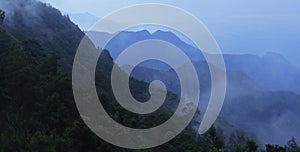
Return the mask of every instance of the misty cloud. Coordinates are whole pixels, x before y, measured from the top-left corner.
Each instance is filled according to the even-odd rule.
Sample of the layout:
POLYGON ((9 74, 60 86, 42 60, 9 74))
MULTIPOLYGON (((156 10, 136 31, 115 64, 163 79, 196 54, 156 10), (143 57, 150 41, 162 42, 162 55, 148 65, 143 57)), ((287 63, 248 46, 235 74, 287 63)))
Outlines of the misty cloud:
POLYGON ((21 21, 25 24, 25 26, 29 26, 33 25, 33 24, 41 21, 40 10, 41 12, 39 5, 43 4, 42 3, 38 1, 34 0, 1 0, 0 3, 0 9, 5 11, 6 13, 5 24, 9 25, 10 26, 17 24, 19 24, 14 22, 21 21), (18 12, 23 12, 21 13, 16 13, 18 12))

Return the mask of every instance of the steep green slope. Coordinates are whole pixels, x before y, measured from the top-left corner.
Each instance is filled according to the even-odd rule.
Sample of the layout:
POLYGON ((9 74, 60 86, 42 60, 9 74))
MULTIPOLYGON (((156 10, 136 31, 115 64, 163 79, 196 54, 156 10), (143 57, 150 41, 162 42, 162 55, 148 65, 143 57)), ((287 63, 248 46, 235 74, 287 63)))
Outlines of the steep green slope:
MULTIPOLYGON (((70 74, 72 63, 76 49, 83 35, 79 28, 70 21, 67 16, 63 16, 58 10, 37 1, 35 5, 36 10, 32 10, 34 15, 25 9, 24 11, 16 10, 14 14, 5 20, 4 28, 0 27, 0 92, 0 151, 116 151, 132 151, 118 148, 103 141, 91 132, 82 121, 74 104, 72 93, 71 78, 64 73, 70 74)), ((121 123, 130 127, 138 127, 145 128, 162 123, 170 116, 170 112, 162 109, 157 113, 153 115, 142 117, 125 111, 120 106, 116 106, 117 103, 110 89, 110 69, 114 62, 107 51, 102 54, 101 61, 105 61, 104 65, 98 67, 97 80, 97 88, 98 94, 111 117, 121 123)), ((190 126, 176 138, 169 142, 156 148, 141 151, 222 151, 225 147, 221 129, 212 128, 207 134, 200 136, 190 126)), ((131 79, 132 93, 135 97, 143 101, 147 100, 149 96, 147 91, 148 87, 148 83, 131 79)), ((242 151, 250 150, 246 138, 232 140, 238 140, 244 145, 233 145, 233 149, 237 147, 242 151)), ((169 93, 168 102, 176 102, 179 96, 169 93)), ((12 2, 23 2, 23 6, 30 5, 26 3, 32 0, 12 0, 12 2)))
POLYGON ((79 29, 80 28, 71 21, 68 16, 63 15, 60 11, 46 4, 33 0, 10 0, 12 1, 7 1, 7 5, 11 5, 11 8, 7 10, 6 16, 3 25, 11 34, 18 39, 22 41, 33 39, 39 42, 47 53, 53 53, 57 55, 59 60, 58 61, 61 66, 60 70, 67 73, 71 73, 71 65, 77 48, 84 35, 84 33, 79 29))
POLYGON ((5 49, 14 44, 16 44, 16 45, 20 42, 16 39, 9 33, 0 25, 0 34, 1 32, 0 39, 1 43, 0 44, 0 51, 1 49, 4 53, 4 49, 5 49))
MULTIPOLYGON (((58 73, 58 65, 56 61, 55 55, 46 55, 40 44, 35 41, 19 41, 14 38, 6 31, 1 28, 0 37, 1 37, 0 46, 2 47, 0 59, 1 63, 1 73, 0 84, 1 88, 0 100, 1 98, 0 119, 1 123, 0 130, 0 151, 132 151, 118 148, 103 141, 95 135, 84 125, 79 116, 75 107, 72 95, 71 82, 68 77, 58 73), (9 41, 13 43, 4 43, 9 41)), ((190 127, 174 140, 162 146, 145 151, 183 151, 187 149, 194 151, 206 151, 215 144, 205 140, 213 137, 202 137, 197 140, 193 138, 196 134, 190 127)), ((169 115, 162 110, 159 117, 151 116, 141 120, 137 117, 128 113, 111 113, 111 116, 117 121, 134 127, 135 124, 139 124, 152 125, 160 122, 169 115)), ((108 92, 99 96, 103 99, 108 111, 121 111, 120 107, 114 105, 116 102, 108 92)), ((146 83, 133 80, 133 85, 138 90, 147 88, 146 83)), ((103 88, 104 82, 110 81, 103 76, 98 82, 99 88, 103 88)), ((106 58, 107 64, 112 65, 112 59, 105 52, 102 58, 106 58)), ((142 94, 139 98, 146 98, 142 94)))

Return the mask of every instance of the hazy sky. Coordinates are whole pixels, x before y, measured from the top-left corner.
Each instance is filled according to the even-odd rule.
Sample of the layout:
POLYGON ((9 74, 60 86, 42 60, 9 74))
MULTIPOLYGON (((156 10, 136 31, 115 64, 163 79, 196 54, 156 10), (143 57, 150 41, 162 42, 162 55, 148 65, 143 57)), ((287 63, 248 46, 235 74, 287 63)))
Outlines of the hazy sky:
POLYGON ((208 28, 215 37, 224 53, 250 53, 262 55, 266 52, 277 52, 283 55, 295 63, 299 64, 300 52, 300 0, 289 0, 285 1, 281 0, 244 0, 242 1, 236 0, 217 1, 207 0, 127 0, 47 0, 42 0, 65 12, 76 13, 88 12, 100 18, 109 13, 118 9, 135 4, 152 3, 159 3, 173 5, 186 10, 200 19, 208 28))
POLYGON ((277 18, 288 17, 295 16, 293 17, 299 16, 300 0, 290 0, 286 1, 278 0, 246 0, 242 1, 232 0, 221 1, 201 0, 186 0, 188 1, 180 0, 116 0, 76 0, 78 1, 70 0, 42 0, 64 11, 69 12, 88 12, 92 13, 97 16, 100 17, 110 12, 120 8, 135 4, 152 3, 160 3, 173 5, 184 9, 189 11, 199 17, 224 17, 230 15, 230 16, 251 17, 264 15, 274 19, 277 18))

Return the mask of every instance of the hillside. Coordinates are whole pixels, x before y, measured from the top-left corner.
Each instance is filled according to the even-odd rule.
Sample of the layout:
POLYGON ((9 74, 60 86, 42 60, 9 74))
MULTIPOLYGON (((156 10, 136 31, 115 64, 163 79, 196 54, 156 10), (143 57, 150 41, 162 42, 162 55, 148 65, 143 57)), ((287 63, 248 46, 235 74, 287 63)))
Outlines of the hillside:
MULTIPOLYGON (((33 40, 25 41, 16 40, 9 32, 0 27, 0 46, 1 50, 0 57, 0 69, 1 73, 0 78, 0 119, 1 123, 0 130, 0 151, 94 151, 131 151, 124 149, 118 148, 103 141, 88 129, 81 119, 77 111, 74 103, 72 94, 71 81, 69 77, 58 72, 57 56, 46 51, 42 47, 38 42, 33 40)), ((109 82, 109 77, 104 74, 97 76, 97 85, 100 97, 104 106, 109 114, 117 121, 130 127, 142 127, 147 128, 161 123, 165 121, 170 117, 170 113, 165 110, 169 106, 165 106, 157 112, 143 117, 127 112, 115 103, 117 103, 108 88, 104 88, 109 82)), ((196 133, 191 128, 187 128, 179 137, 166 144, 156 148, 150 151, 168 151, 190 149, 194 151, 207 151, 212 143, 206 142, 206 140, 212 137, 203 137, 197 140, 193 137, 196 133)), ((149 92, 141 90, 148 90, 148 84, 133 79, 132 84, 135 88, 133 93, 137 99, 143 100, 147 100, 149 92)), ((105 69, 114 63, 108 53, 104 53, 101 57, 102 60, 106 60, 107 64, 98 68, 99 71, 110 73, 105 69)), ((178 99, 175 94, 169 94, 167 98, 169 104, 178 99)))
POLYGON ((46 4, 33 0, 4 0, 1 4, 6 12, 6 17, 3 24, 4 28, 8 31, 18 39, 22 41, 31 39, 38 41, 47 52, 56 54, 59 58, 59 65, 62 65, 60 70, 71 74, 71 64, 73 60, 75 53, 80 42, 84 35, 84 33, 80 30, 78 26, 73 23, 68 16, 64 16, 60 11, 46 4))
POLYGON ((6 48, 7 48, 12 45, 14 44, 18 44, 20 42, 16 39, 8 32, 1 26, 0 27, 0 32, 2 33, 0 39, 1 43, 2 41, 0 50, 2 50, 2 51, 6 48))
MULTIPOLYGON (((248 54, 238 55, 225 54, 224 59, 228 76, 226 97, 221 116, 227 122, 241 130, 256 134, 260 139, 262 143, 277 143, 284 144, 292 135, 291 131, 298 138, 297 128, 298 124, 298 120, 296 117, 288 116, 286 121, 293 122, 295 127, 288 127, 271 120, 280 119, 282 116, 268 109, 273 109, 275 105, 281 105, 277 110, 282 112, 282 115, 290 115, 287 113, 292 113, 299 115, 298 111, 289 112, 286 107, 290 107, 294 106, 300 108, 296 101, 300 99, 299 92, 300 90, 299 85, 300 69, 293 65, 289 61, 279 54, 270 52, 262 56, 248 54), (254 120, 253 115, 260 106, 264 106, 265 110, 261 115, 267 115, 269 119, 256 115, 254 120), (247 112, 247 114, 241 114, 240 105, 247 105, 243 112, 247 112), (252 124, 259 124, 264 125, 261 129, 252 124), (268 134, 262 133, 263 130, 270 131, 268 134), (249 99, 251 96, 258 97, 251 100, 249 99), (272 129, 276 125, 277 129, 272 129), (286 105, 282 105, 283 101, 286 105), (271 136, 269 134, 275 134, 271 136)), ((117 34, 106 46, 114 59, 126 48, 136 42, 148 39, 158 39, 170 42, 183 50, 192 60, 199 77, 201 90, 200 111, 205 111, 211 91, 210 74, 207 63, 198 49, 195 48, 184 42, 173 33, 164 31, 159 31, 152 33, 145 30, 141 31, 123 31, 117 34)), ((135 78, 146 82, 150 82, 158 79, 163 81, 171 92, 180 95, 180 89, 179 81, 174 71, 169 66, 157 61, 151 61, 142 63, 135 67, 132 73, 127 73, 135 78)), ((102 45, 98 38, 111 39, 111 34, 92 31, 87 33, 95 45, 102 45)), ((133 65, 124 65, 120 67, 125 71, 133 65)), ((184 64, 183 66, 177 68, 184 68, 184 64)), ((226 132, 232 130, 223 130, 226 132)))
MULTIPOLYGON (((71 24, 70 30, 74 25, 68 19, 68 18, 58 14, 56 9, 41 3, 33 4, 27 3, 35 1, 17 1, 22 3, 37 6, 37 11, 42 11, 39 15, 43 16, 44 11, 54 15, 53 19, 58 18, 63 19, 59 22, 44 23, 38 18, 33 17, 25 18, 33 21, 38 20, 31 25, 25 25, 25 20, 19 18, 22 13, 16 10, 14 16, 20 16, 5 21, 4 27, 0 24, 0 69, 1 73, 0 78, 0 119, 1 123, 0 130, 0 151, 111 151, 131 151, 124 149, 118 148, 103 141, 91 132, 83 122, 76 108, 72 93, 71 79, 62 68, 66 68, 63 61, 72 66, 72 57, 75 51, 71 49, 74 45, 68 46, 66 42, 74 42, 73 37, 65 37, 76 33, 79 29, 72 30, 63 37, 57 37, 45 34, 43 30, 39 29, 35 30, 31 27, 49 27, 46 29, 56 34, 62 36, 67 31, 56 29, 56 24, 66 25, 71 24), (17 20, 21 22, 24 26, 18 28, 10 22, 17 20), (30 30, 33 33, 25 33, 30 30)), ((132 113, 126 112, 120 106, 116 106, 116 102, 109 88, 105 88, 110 83, 109 69, 113 63, 109 53, 105 49, 99 60, 107 62, 96 69, 100 71, 97 75, 97 84, 98 94, 110 115, 117 121, 130 127, 143 127, 145 128, 162 123, 169 118, 170 112, 166 111, 169 105, 166 105, 156 113, 141 117, 132 113)), ((194 130, 189 127, 175 139, 159 147, 146 151, 182 151, 186 149, 193 151, 206 151, 215 146, 215 142, 208 142, 207 140, 212 141, 212 138, 220 138, 215 135, 209 136, 209 134, 196 139, 194 130)), ((148 97, 148 84, 144 82, 132 79, 131 83, 133 86, 133 95, 138 99, 146 101, 148 97)), ((169 104, 175 102, 179 99, 176 95, 169 93, 167 99, 169 104)), ((219 143, 215 148, 222 148, 223 143, 219 143)), ((75 38, 75 41, 82 34, 78 34, 75 38)), ((6 1, 12 3, 16 1, 6 1)))
MULTIPOLYGON (((2 0, 0 4, 0 9, 7 12, 3 25, 0 25, 0 105, 0 151, 132 151, 114 146, 98 138, 83 122, 76 108, 72 92, 71 73, 74 56, 77 48, 84 34, 69 18, 53 7, 35 0, 2 0)), ((278 55, 267 54, 264 58, 250 55, 240 56, 225 55, 225 60, 228 67, 228 90, 222 114, 216 124, 205 134, 200 136, 194 131, 199 122, 194 121, 176 138, 165 144, 155 148, 140 151, 198 151, 254 151, 258 148, 254 139, 260 144, 263 150, 263 145, 270 142, 283 145, 293 136, 299 137, 297 127, 299 123, 297 118, 299 106, 298 101, 300 97, 296 92, 298 88, 296 79, 298 70, 291 65, 278 55), (282 81, 275 86, 264 87, 264 82, 274 84, 278 73, 282 81), (274 65, 279 71, 270 74, 271 78, 261 78, 266 74, 270 73, 274 65), (283 73, 292 75, 287 77, 293 79, 286 81, 283 73), (258 70, 257 74, 252 72, 252 70, 258 70), (267 129, 268 133, 262 133, 267 129)), ((149 128, 165 122, 173 113, 178 104, 180 88, 173 70, 159 69, 151 66, 137 67, 130 80, 131 91, 134 97, 142 102, 149 99, 148 83, 159 78, 164 80, 169 88, 165 103, 157 112, 142 116, 127 111, 118 104, 111 90, 110 78, 111 70, 115 57, 119 54, 121 49, 133 43, 143 39, 154 38, 170 41, 186 51, 187 55, 196 59, 203 59, 195 48, 182 41, 174 34, 170 32, 159 31, 151 34, 147 31, 133 32, 123 31, 103 51, 100 57, 101 64, 97 65, 96 77, 97 93, 106 110, 114 120, 126 126, 136 128, 149 128)), ((210 94, 210 76, 206 62, 199 60, 195 60, 194 64, 199 68, 197 72, 203 82, 201 89, 202 93, 201 99, 206 100, 210 94)), ((201 104, 200 111, 193 120, 200 120, 199 115, 204 112, 206 102, 201 104)))

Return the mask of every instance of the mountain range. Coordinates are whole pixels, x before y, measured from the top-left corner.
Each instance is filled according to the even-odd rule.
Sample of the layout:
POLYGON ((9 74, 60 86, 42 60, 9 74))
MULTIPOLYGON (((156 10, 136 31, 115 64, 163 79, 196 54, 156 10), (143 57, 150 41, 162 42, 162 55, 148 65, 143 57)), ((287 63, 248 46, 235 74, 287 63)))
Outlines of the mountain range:
MULTIPOLYGON (((252 54, 236 55, 223 54, 227 70, 228 82, 226 98, 220 117, 216 123, 219 127, 223 128, 227 139, 231 131, 237 129, 254 134, 260 143, 275 143, 284 144, 293 136, 300 139, 299 127, 300 125, 298 117, 300 114, 299 108, 300 92, 298 79, 300 70, 279 54, 273 53, 268 53, 263 56, 251 55, 252 54)), ((4 61, 22 61, 22 56, 15 55, 13 60, 4 57, 11 57, 15 52, 9 53, 10 47, 14 48, 25 48, 24 50, 28 50, 27 43, 20 43, 32 39, 34 42, 29 48, 34 47, 33 51, 41 50, 47 56, 56 56, 58 63, 58 71, 63 74, 70 76, 72 69, 72 64, 76 50, 83 36, 87 34, 94 43, 95 47, 99 47, 104 46, 102 39, 112 38, 112 34, 90 31, 85 33, 76 25, 72 22, 70 18, 51 6, 30 0, 6 0, 7 4, 14 4, 15 9, 10 7, 13 5, 0 5, 7 12, 13 12, 7 14, 3 26, 1 24, 1 43, 1 50, 6 54, 1 54, 3 65, 9 66, 10 62, 5 63, 4 61)), ((184 42, 173 33, 168 31, 159 31, 152 33, 144 30, 142 31, 122 31, 114 37, 106 47, 103 47, 104 60, 106 61, 104 68, 98 67, 97 75, 100 95, 108 103, 115 100, 108 90, 99 88, 109 86, 109 77, 101 73, 110 70, 112 63, 124 49, 133 44, 139 41, 149 39, 157 39, 167 41, 181 49, 192 60, 200 79, 201 93, 201 99, 199 107, 201 114, 205 111, 211 88, 208 64, 203 57, 200 50, 184 42)), ((147 84, 152 81, 158 79, 162 79, 168 87, 170 96, 174 100, 178 99, 177 95, 180 91, 180 87, 178 84, 178 78, 174 74, 174 70, 167 66, 161 67, 161 63, 153 62, 143 64, 136 67, 131 75, 134 83, 140 84, 135 86, 140 86, 134 91, 138 95, 143 89, 147 91, 147 84)), ((36 54, 32 53, 33 58, 28 60, 34 60, 34 64, 39 68, 36 72, 44 72, 43 75, 38 75, 34 78, 43 78, 43 81, 37 83, 40 88, 25 86, 24 93, 24 97, 31 99, 30 97, 26 96, 27 90, 36 89, 36 92, 43 92, 44 88, 58 89, 62 99, 54 101, 60 101, 67 98, 68 102, 55 103, 56 106, 62 104, 66 107, 73 104, 71 94, 70 88, 66 88, 65 84, 59 84, 61 81, 56 74, 53 79, 49 78, 53 72, 49 70, 51 66, 44 67, 39 66, 41 62, 36 54), (61 85, 55 87, 56 83, 61 85)), ((69 133, 73 136, 77 135, 81 135, 79 141, 90 141, 92 137, 77 129, 85 125, 72 121, 73 128, 67 128, 62 136, 69 133)), ((16 98, 23 104, 22 100, 15 96, 12 88, 12 93, 8 95, 1 95, 1 99, 5 99, 9 106, 1 106, 1 113, 5 113, 10 108, 14 109, 14 103, 10 101, 16 98)), ((3 79, 3 84, 6 84, 7 79, 12 81, 15 87, 19 85, 14 83, 13 80, 24 80, 12 77, 17 73, 12 72, 3 79)), ((53 106, 51 102, 58 97, 55 94, 41 99, 50 102, 46 105, 53 106)), ((50 123, 61 120, 46 117, 48 121, 44 121, 44 123, 50 123)), ((34 71, 28 75, 21 73, 21 78, 26 78, 34 75, 34 71)), ((30 125, 21 126, 29 130, 39 125, 30 125)), ((13 117, 8 117, 11 122, 15 117, 22 120, 23 117, 13 115, 13 117)), ((147 98, 149 93, 141 93, 141 97, 135 98, 147 98)), ((56 117, 62 118, 64 116, 55 113, 48 112, 56 117)), ((30 106, 27 106, 29 110, 20 114, 30 115, 30 106)), ((133 66, 131 65, 125 65, 120 67, 126 73, 126 66, 133 66)), ((128 122, 130 117, 126 117, 120 121, 128 122)), ((24 119, 30 122, 39 124, 31 119, 24 119)), ((167 108, 172 109, 177 105, 169 106, 168 104, 167 108)), ((38 98, 38 94, 34 93, 30 95, 38 98)), ((112 114, 117 118, 123 118, 117 114, 112 114)), ((108 110, 114 113, 116 109, 112 108, 108 110)), ((48 132, 44 135, 38 138, 45 138, 48 132)), ((26 81, 29 86, 32 80, 26 81)), ((18 53, 22 52, 23 49, 19 49, 18 53)), ((6 91, 1 85, 0 89, 6 91)), ((33 113, 33 118, 38 117, 33 113)), ((27 67, 33 67, 30 63, 27 67)), ((18 128, 18 125, 10 128, 18 128)), ((56 110, 60 110, 65 108, 58 109, 52 108, 56 110)), ((55 136, 55 129, 52 130, 55 136)), ((5 121, 7 118, 1 117, 5 121)), ((19 110, 22 111, 23 105, 19 110)), ((21 62, 18 67, 22 66, 21 62)), ((39 103, 38 106, 44 105, 39 103)), ((63 79, 68 80, 68 77, 63 79)))
MULTIPOLYGON (((299 102, 300 98, 300 80, 297 79, 300 77, 300 69, 291 63, 280 54, 269 52, 262 56, 247 54, 240 55, 224 54, 223 56, 226 67, 228 79, 226 98, 220 117, 240 129, 254 133, 264 142, 270 142, 283 143, 293 135, 297 137, 300 136, 298 131, 299 121, 297 118, 300 114, 296 109, 300 108, 299 102)), ((205 111, 210 94, 210 74, 208 64, 200 50, 188 44, 182 40, 173 33, 169 31, 157 31, 153 33, 144 30, 142 31, 123 31, 113 34, 91 31, 87 33, 93 42, 95 46, 102 47, 108 50, 114 60, 127 48, 137 42, 152 39, 157 39, 169 42, 182 50, 191 60, 196 68, 200 81, 201 90, 200 111, 205 111), (110 40, 106 46, 102 43, 104 38, 110 40)), ((170 91, 180 95, 180 89, 179 81, 174 70, 160 62, 155 60, 143 63, 134 68, 133 72, 129 74, 136 79, 144 81, 149 83, 157 79, 162 80, 170 91)), ((125 72, 131 65, 120 65, 125 72)))

